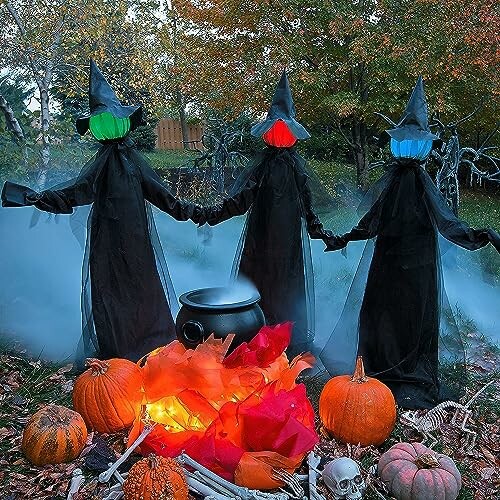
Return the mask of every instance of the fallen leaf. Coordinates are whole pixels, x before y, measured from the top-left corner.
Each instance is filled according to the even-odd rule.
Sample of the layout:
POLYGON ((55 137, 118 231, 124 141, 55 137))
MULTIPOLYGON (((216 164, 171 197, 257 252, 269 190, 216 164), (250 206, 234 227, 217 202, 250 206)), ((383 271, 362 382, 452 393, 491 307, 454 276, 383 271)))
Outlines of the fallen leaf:
POLYGON ((496 465, 497 460, 495 456, 486 448, 484 446, 480 446, 481 451, 486 459, 493 464, 496 465))
POLYGON ((495 473, 495 468, 493 467, 489 467, 485 468, 482 468, 480 472, 482 479, 489 480, 495 473))

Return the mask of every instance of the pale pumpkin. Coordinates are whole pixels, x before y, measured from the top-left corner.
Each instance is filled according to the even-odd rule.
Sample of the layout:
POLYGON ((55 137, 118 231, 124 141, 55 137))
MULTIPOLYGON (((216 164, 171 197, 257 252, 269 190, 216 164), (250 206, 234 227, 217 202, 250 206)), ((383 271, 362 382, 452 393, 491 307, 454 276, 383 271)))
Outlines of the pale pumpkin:
POLYGON ((412 443, 398 443, 381 456, 378 465, 378 473, 380 477, 387 485, 392 495, 398 500, 455 500, 458 496, 461 486, 461 475, 452 459, 445 455, 437 453, 418 442, 412 443))
POLYGON ((72 461, 80 455, 86 443, 87 437, 87 428, 81 415, 74 411, 59 405, 48 405, 37 412, 30 418, 24 430, 21 447, 24 454, 31 463, 39 466, 49 464, 55 464, 72 461))
POLYGON ((328 381, 321 392, 319 404, 319 414, 323 425, 330 435, 343 442, 365 446, 372 445, 378 446, 386 440, 394 428, 396 420, 396 407, 393 395, 389 388, 379 380, 365 376, 362 358, 358 357, 356 362, 355 373, 351 376, 345 375, 334 377, 328 381))
POLYGON ((188 487, 183 469, 174 459, 162 457, 154 455, 150 455, 149 457, 142 459, 133 465, 123 485, 123 489, 125 500, 188 500, 188 487))
POLYGON ((140 411, 143 398, 143 378, 141 369, 134 363, 125 359, 111 359, 103 361, 91 358, 86 363, 90 368, 80 375, 75 383, 73 391, 73 401, 74 407, 83 417, 89 428, 103 433, 113 433, 130 426, 140 411))

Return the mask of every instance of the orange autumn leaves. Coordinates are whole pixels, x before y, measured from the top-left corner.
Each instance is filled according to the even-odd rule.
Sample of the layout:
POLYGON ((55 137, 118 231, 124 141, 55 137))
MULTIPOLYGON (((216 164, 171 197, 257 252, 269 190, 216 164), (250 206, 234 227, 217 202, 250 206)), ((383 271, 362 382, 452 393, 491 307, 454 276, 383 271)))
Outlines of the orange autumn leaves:
MULTIPOLYGON (((310 354, 301 355, 289 362, 284 352, 290 341, 292 323, 287 323, 274 327, 264 327, 252 341, 241 345, 224 359, 232 338, 217 340, 212 337, 194 350, 188 350, 176 341, 151 353, 143 363, 144 387, 148 412, 153 421, 160 423, 141 445, 141 453, 153 452, 165 456, 175 456, 183 450, 204 465, 227 478, 249 487, 272 488, 279 484, 271 478, 272 466, 294 470, 318 441, 314 426, 314 412, 306 396, 304 385, 295 382, 300 372, 312 366, 314 359, 310 354)), ((141 432, 143 423, 137 419, 129 437, 129 444, 141 432)))

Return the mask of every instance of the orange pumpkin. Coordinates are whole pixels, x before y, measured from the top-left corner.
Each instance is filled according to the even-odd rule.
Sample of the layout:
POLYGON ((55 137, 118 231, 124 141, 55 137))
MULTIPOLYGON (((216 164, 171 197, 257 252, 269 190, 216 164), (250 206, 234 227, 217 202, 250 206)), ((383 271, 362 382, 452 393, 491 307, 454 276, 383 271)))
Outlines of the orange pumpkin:
POLYGON ((123 490, 126 500, 188 500, 188 487, 183 469, 174 459, 162 457, 154 455, 150 455, 149 457, 142 459, 133 465, 123 485, 123 490))
POLYGON ((143 380, 141 369, 134 363, 125 359, 112 359, 104 361, 91 358, 86 363, 89 369, 79 376, 75 383, 73 391, 73 399, 74 407, 83 417, 88 427, 103 433, 113 433, 131 425, 135 418, 139 414, 143 398, 142 384, 143 380))
POLYGON ((399 500, 424 500, 433 499, 454 500, 458 497, 461 486, 461 475, 452 459, 445 455, 437 453, 418 442, 413 443, 397 443, 381 456, 378 465, 378 474, 387 485, 392 495, 399 500))
POLYGON ((62 406, 54 405, 48 405, 37 412, 30 418, 24 430, 21 448, 27 459, 35 465, 55 464, 72 461, 80 455, 86 443, 87 437, 87 430, 83 418, 76 412, 62 406))
POLYGON ((376 379, 365 376, 361 355, 356 362, 355 372, 352 376, 344 375, 335 377, 328 381, 321 393, 319 404, 319 415, 325 429, 335 438, 343 442, 365 446, 372 445, 379 445, 385 441, 393 430, 396 420, 396 410, 395 401, 391 391, 386 385, 376 379))

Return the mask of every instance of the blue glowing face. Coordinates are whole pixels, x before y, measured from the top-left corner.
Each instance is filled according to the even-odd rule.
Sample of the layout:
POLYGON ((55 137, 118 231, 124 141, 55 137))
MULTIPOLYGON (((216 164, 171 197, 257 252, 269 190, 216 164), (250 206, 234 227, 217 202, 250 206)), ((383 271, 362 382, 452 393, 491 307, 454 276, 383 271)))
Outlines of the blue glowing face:
POLYGON ((410 140, 396 141, 395 139, 391 139, 390 146, 392 154, 397 158, 409 158, 423 160, 428 156, 432 148, 433 140, 410 140))

